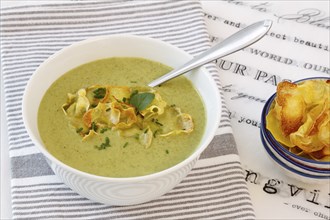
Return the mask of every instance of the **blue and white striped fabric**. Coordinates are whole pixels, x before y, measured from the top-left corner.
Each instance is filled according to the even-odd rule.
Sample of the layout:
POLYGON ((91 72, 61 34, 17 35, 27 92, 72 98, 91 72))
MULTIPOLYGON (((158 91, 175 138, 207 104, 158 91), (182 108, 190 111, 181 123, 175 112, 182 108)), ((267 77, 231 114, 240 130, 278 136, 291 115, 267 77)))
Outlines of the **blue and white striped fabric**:
MULTIPOLYGON (((30 139, 26 131, 22 120, 21 105, 23 93, 28 80, 38 66, 46 59, 60 49, 73 43, 94 36, 127 33, 147 36, 164 40, 185 50, 193 55, 197 55, 210 47, 209 36, 207 32, 200 3, 196 1, 83 1, 46 4, 35 3, 35 5, 11 7, 2 9, 1 14, 1 45, 2 79, 4 83, 5 102, 9 140, 8 146, 11 161, 12 177, 12 197, 13 219, 46 219, 50 218, 77 219, 233 219, 254 219, 255 215, 240 163, 231 129, 228 111, 222 98, 223 105, 220 126, 214 140, 203 154, 192 172, 177 187, 157 200, 141 205, 122 207, 108 206, 94 202, 80 196, 65 185, 56 177, 30 139)), ((222 97, 220 81, 217 70, 211 63, 207 68, 217 83, 222 97)))

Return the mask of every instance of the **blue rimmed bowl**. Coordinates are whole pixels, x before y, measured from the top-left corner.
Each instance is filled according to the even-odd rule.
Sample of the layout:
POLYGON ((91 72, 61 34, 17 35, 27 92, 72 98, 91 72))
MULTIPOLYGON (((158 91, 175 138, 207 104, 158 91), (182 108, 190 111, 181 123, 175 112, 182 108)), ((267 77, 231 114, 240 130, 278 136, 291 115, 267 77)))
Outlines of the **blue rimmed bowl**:
POLYGON ((305 183, 316 184, 329 184, 330 176, 326 175, 310 174, 305 171, 298 170, 296 166, 283 162, 283 158, 277 154, 274 154, 267 142, 263 136, 263 134, 261 134, 261 139, 264 147, 268 155, 273 162, 289 177, 293 178, 297 180, 305 183))
MULTIPOLYGON (((287 147, 283 146, 281 143, 276 140, 270 131, 266 129, 266 117, 272 106, 276 97, 276 92, 266 102, 262 112, 261 121, 261 130, 260 128, 261 138, 262 142, 268 154, 276 164, 286 171, 286 173, 293 177, 302 181, 322 183, 329 183, 330 179, 330 162, 318 161, 301 156, 289 151, 287 147)), ((302 82, 308 80, 314 80, 319 79, 330 80, 330 78, 326 77, 314 77, 300 80, 295 82, 296 83, 302 82)))

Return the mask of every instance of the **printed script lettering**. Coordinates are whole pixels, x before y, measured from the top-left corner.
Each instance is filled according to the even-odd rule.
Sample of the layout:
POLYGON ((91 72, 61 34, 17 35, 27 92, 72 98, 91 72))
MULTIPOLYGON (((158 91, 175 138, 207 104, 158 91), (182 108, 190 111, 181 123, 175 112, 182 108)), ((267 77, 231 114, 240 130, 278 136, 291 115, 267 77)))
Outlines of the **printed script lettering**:
MULTIPOLYGON (((275 31, 271 30, 265 35, 276 39, 286 41, 311 48, 318 50, 325 51, 329 52, 330 50, 329 45, 322 43, 304 39, 304 37, 300 36, 290 36, 289 34, 285 33, 273 32, 275 31)), ((226 25, 238 28, 242 28, 247 26, 247 24, 241 22, 233 21, 229 20, 231 19, 227 19, 208 13, 204 12, 204 17, 210 20, 214 21, 221 22, 226 25)), ((212 36, 210 40, 214 42, 218 41, 218 37, 212 36)))
POLYGON ((320 9, 316 10, 312 8, 288 3, 292 7, 288 8, 278 7, 285 5, 285 1, 259 1, 221 0, 223 1, 208 5, 211 6, 204 11, 204 17, 210 31, 210 41, 214 44, 220 42, 231 34, 245 27, 253 21, 247 18, 254 16, 259 17, 270 18, 273 22, 273 27, 264 38, 264 42, 254 44, 228 57, 217 59, 215 63, 220 75, 222 91, 226 100, 228 113, 238 145, 238 151, 247 156, 242 159, 242 163, 245 168, 245 176, 260 218, 272 216, 272 213, 266 213, 263 208, 265 204, 270 206, 276 212, 276 217, 284 219, 299 213, 307 219, 319 219, 330 220, 330 191, 325 187, 315 185, 296 182, 292 184, 292 180, 279 171, 274 172, 259 164, 261 169, 257 172, 249 169, 256 166, 255 154, 250 152, 259 151, 262 145, 260 135, 261 119, 260 115, 266 101, 276 90, 278 83, 284 80, 293 81, 307 77, 330 76, 329 55, 329 41, 325 32, 329 30, 329 16, 320 9), (276 199, 268 201, 261 197, 260 193, 276 199), (310 30, 314 30, 313 34, 305 34, 310 30))
POLYGON ((277 195, 283 198, 295 198, 299 199, 299 201, 303 200, 306 204, 306 206, 298 204, 291 203, 287 202, 284 202, 284 205, 290 206, 291 208, 308 213, 313 216, 327 220, 330 220, 330 193, 325 193, 318 189, 311 189, 313 190, 303 188, 303 187, 288 183, 277 179, 265 177, 259 173, 253 171, 249 169, 245 169, 245 180, 250 184, 258 185, 262 186, 262 189, 264 193, 277 195), (324 212, 316 211, 312 208, 307 208, 307 204, 311 204, 315 207, 321 206, 327 210, 329 210, 324 212))
POLYGON ((328 29, 330 29, 330 24, 329 26, 330 21, 330 17, 328 16, 322 16, 322 14, 321 10, 312 8, 308 8, 308 9, 299 10, 294 14, 288 14, 278 15, 274 14, 274 16, 278 18, 278 23, 282 20, 290 20, 294 21, 298 23, 304 23, 312 25, 318 27, 328 29))
POLYGON ((252 100, 257 102, 264 103, 266 102, 266 100, 260 97, 255 96, 247 93, 241 92, 234 88, 233 84, 228 84, 230 85, 224 85, 222 88, 223 91, 228 93, 232 93, 235 95, 229 95, 231 100, 240 99, 245 99, 252 100))
POLYGON ((266 83, 276 86, 280 81, 284 80, 288 80, 291 81, 288 79, 282 78, 276 74, 268 73, 264 71, 238 63, 222 59, 219 59, 215 61, 215 62, 220 71, 221 72, 240 75, 243 76, 252 78, 255 80, 266 83), (223 71, 220 70, 225 70, 223 71))
POLYGON ((238 0, 222 0, 225 2, 239 6, 243 6, 248 7, 253 10, 256 10, 260 12, 268 13, 272 14, 272 16, 276 17, 278 22, 285 21, 285 20, 289 21, 293 21, 293 22, 306 24, 325 29, 330 29, 330 18, 329 16, 325 16, 323 12, 319 9, 313 8, 308 8, 299 10, 293 13, 287 14, 283 14, 277 13, 272 12, 270 8, 271 8, 273 2, 257 2, 238 0))

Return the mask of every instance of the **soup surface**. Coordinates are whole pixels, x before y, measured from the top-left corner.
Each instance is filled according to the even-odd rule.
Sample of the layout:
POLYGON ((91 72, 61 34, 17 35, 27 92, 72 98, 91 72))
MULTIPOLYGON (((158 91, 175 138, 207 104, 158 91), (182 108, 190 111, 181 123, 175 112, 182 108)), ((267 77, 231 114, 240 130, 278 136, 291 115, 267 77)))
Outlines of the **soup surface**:
POLYGON ((133 137, 122 137, 115 131, 110 129, 105 132, 100 133, 83 142, 82 138, 70 124, 62 108, 63 104, 67 101, 68 93, 76 93, 79 89, 89 87, 93 85, 104 85, 138 87, 147 85, 152 80, 170 71, 171 68, 160 63, 140 58, 122 58, 116 57, 96 61, 82 65, 68 72, 54 82, 44 95, 39 108, 38 117, 38 127, 40 135, 47 149, 51 154, 64 163, 79 170, 100 176, 117 177, 130 177, 151 174, 168 168, 180 162, 193 153, 200 141, 204 130, 205 122, 204 106, 199 95, 189 80, 184 77, 179 77, 155 88, 162 98, 170 106, 178 106, 183 112, 190 113, 195 127, 191 133, 182 133, 162 137, 155 134, 150 147, 143 146, 133 137), (96 148, 106 142, 106 148, 96 148))

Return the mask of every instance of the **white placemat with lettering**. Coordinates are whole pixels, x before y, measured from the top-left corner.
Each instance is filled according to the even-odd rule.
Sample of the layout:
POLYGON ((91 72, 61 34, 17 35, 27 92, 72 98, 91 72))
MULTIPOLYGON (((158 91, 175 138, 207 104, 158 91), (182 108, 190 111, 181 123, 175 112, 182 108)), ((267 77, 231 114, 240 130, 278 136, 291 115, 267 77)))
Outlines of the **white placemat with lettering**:
MULTIPOLYGON (((195 56, 210 47, 209 36, 205 25, 204 16, 200 2, 196 1, 134 1, 73 1, 52 3, 34 2, 28 5, 24 5, 1 9, 1 45, 2 79, 4 83, 4 91, 8 133, 8 144, 0 147, 9 147, 12 175, 11 186, 13 218, 18 219, 45 219, 49 218, 80 219, 201 219, 209 218, 226 219, 255 219, 254 212, 232 133, 228 111, 223 98, 220 126, 214 139, 203 155, 190 175, 177 187, 157 200, 141 205, 125 207, 108 206, 90 201, 74 192, 60 181, 48 166, 44 158, 31 141, 22 122, 21 107, 22 97, 27 82, 37 67, 53 53, 70 44, 93 36, 126 33, 147 36, 164 40, 181 48, 195 56)), ((222 88, 218 72, 214 64, 207 67, 219 87, 219 91, 223 96, 222 88)))
POLYGON ((265 19, 273 20, 273 26, 267 35, 260 41, 241 51, 219 60, 216 63, 223 86, 223 90, 229 110, 235 138, 256 213, 256 219, 330 219, 330 184, 320 185, 313 185, 300 182, 284 175, 270 160, 262 145, 259 132, 261 112, 265 102, 276 90, 276 84, 285 79, 296 81, 303 78, 322 76, 329 77, 330 73, 330 19, 329 15, 330 1, 252 1, 227 1, 203 1, 204 16, 213 43, 220 41, 240 29, 251 23, 265 19))

